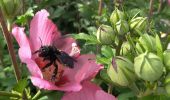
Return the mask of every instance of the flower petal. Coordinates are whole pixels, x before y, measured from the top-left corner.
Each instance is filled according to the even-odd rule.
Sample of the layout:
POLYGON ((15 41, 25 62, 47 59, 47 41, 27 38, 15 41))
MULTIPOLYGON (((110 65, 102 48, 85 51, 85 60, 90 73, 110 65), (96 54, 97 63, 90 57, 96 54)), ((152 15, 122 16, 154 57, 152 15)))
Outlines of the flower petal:
POLYGON ((83 87, 80 91, 76 92, 69 92, 65 93, 65 94, 62 99, 63 100, 116 100, 116 99, 115 97, 111 95, 106 93, 103 91, 98 87, 96 85, 89 82, 84 82, 83 85, 83 87))
POLYGON ((19 27, 15 26, 14 28, 13 26, 12 33, 13 35, 17 41, 20 47, 19 52, 19 56, 22 62, 26 63, 28 58, 29 59, 30 59, 32 54, 31 53, 30 45, 29 42, 28 38, 27 38, 25 33, 24 32, 24 28, 23 27, 19 27))
POLYGON ((84 80, 90 79, 94 77, 98 72, 99 70, 103 68, 103 66, 96 64, 94 58, 95 60, 95 55, 89 54, 87 55, 82 55, 77 58, 79 59, 75 59, 78 61, 75 64, 73 69, 65 68, 63 76, 67 77, 69 81, 74 81, 79 83, 80 82, 84 80))
POLYGON ((59 38, 60 37, 60 33, 57 28, 55 24, 50 20, 48 19, 49 13, 45 10, 44 9, 40 11, 36 13, 36 14, 32 20, 30 26, 30 41, 32 44, 32 50, 35 51, 39 49, 41 45, 48 45, 52 44, 52 40, 55 38, 59 38), (41 42, 42 40, 42 44, 41 42))
POLYGON ((55 45, 53 46, 55 46, 60 50, 64 51, 69 54, 70 52, 71 54, 72 47, 72 43, 75 43, 75 40, 72 38, 61 37, 57 39, 56 39, 53 44, 55 45))
POLYGON ((27 67, 32 76, 42 78, 43 76, 41 71, 37 64, 36 64, 34 60, 30 59, 27 59, 27 63, 26 61, 27 67))
POLYGON ((69 91, 78 91, 82 88, 80 84, 72 83, 66 84, 63 86, 57 86, 53 83, 45 80, 41 78, 35 77, 31 77, 31 80, 33 84, 41 89, 54 90, 69 91))

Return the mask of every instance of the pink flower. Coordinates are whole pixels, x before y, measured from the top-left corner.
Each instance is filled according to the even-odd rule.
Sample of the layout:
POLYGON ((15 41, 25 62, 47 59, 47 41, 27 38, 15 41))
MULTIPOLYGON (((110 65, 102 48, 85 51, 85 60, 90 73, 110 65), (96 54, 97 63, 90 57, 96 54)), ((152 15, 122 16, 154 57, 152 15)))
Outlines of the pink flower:
POLYGON ((69 92, 65 93, 65 94, 62 99, 63 100, 117 100, 116 98, 111 95, 110 95, 106 93, 94 84, 91 83, 87 81, 82 83, 83 87, 79 92, 69 92))
MULTIPOLYGON (((52 21, 48 19, 49 14, 46 10, 42 10, 38 12, 37 12, 31 22, 30 27, 30 34, 28 38, 24 32, 24 28, 15 26, 12 31, 13 36, 14 36, 18 43, 20 47, 18 52, 20 58, 22 62, 27 64, 28 69, 31 74, 31 80, 34 85, 42 89, 53 90, 58 90, 65 91, 67 92, 63 99, 66 100, 68 99, 66 98, 72 94, 74 94, 77 98, 77 94, 79 90, 81 95, 84 91, 88 91, 90 90, 96 92, 96 93, 91 94, 92 96, 96 98, 100 98, 101 97, 95 95, 105 96, 113 99, 107 99, 109 100, 113 100, 114 96, 108 94, 103 92, 100 88, 96 87, 94 84, 90 83, 90 80, 97 74, 99 70, 103 68, 103 66, 96 64, 94 58, 95 60, 95 55, 90 54, 84 55, 80 55, 80 49, 78 48, 76 43, 74 39, 62 37, 60 33, 55 25, 52 21), (48 45, 54 46, 58 49, 63 51, 70 55, 71 56, 77 61, 75 62, 74 63, 74 68, 70 69, 72 68, 65 67, 57 61, 58 69, 58 74, 56 75, 56 79, 57 80, 53 81, 50 80, 54 70, 54 65, 52 65, 44 70, 42 72, 42 67, 44 67, 49 62, 45 60, 45 61, 40 57, 36 54, 32 54, 36 51, 39 50, 41 46, 50 46, 48 45), (89 85, 89 90, 84 87, 88 87, 89 85)), ((101 100, 99 99, 88 99, 91 100, 101 100)), ((76 99, 79 100, 81 99, 76 99)))

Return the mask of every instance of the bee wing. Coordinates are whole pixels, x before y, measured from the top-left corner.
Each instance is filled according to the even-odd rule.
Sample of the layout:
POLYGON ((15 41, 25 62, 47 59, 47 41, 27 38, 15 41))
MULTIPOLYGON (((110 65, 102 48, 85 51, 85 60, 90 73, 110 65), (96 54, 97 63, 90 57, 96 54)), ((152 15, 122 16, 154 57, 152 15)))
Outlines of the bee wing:
POLYGON ((63 64, 70 68, 73 68, 74 66, 74 62, 76 62, 76 60, 68 55, 68 54, 62 51, 61 50, 60 55, 57 55, 59 61, 63 64))

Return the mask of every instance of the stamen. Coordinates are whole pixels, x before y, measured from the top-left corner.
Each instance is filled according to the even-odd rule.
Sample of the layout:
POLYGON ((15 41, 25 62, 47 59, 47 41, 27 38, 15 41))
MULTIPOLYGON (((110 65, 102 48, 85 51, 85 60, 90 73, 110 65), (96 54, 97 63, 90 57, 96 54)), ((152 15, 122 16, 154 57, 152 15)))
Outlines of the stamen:
POLYGON ((72 49, 70 54, 69 55, 73 57, 78 57, 80 53, 80 50, 76 43, 72 43, 72 49))

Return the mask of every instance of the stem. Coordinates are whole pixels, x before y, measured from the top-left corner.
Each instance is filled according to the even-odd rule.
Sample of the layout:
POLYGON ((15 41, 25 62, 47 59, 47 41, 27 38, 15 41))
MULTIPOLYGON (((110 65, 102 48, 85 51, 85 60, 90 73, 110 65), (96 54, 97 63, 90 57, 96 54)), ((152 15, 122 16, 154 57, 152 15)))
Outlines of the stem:
POLYGON ((164 0, 159 0, 159 6, 157 12, 160 13, 162 9, 163 1, 164 0))
POLYGON ((102 12, 102 4, 103 0, 100 0, 99 2, 98 15, 101 16, 102 12))
POLYGON ((122 42, 121 38, 116 49, 116 55, 117 57, 120 53, 121 47, 123 43, 123 40, 122 42))
POLYGON ((4 66, 3 55, 3 47, 1 43, 0 46, 0 61, 2 66, 4 66))
POLYGON ((0 23, 2 27, 3 33, 4 36, 7 43, 8 50, 11 57, 12 63, 13 63, 14 71, 17 82, 21 79, 20 72, 18 67, 16 58, 13 46, 12 41, 10 34, 10 33, 7 28, 4 17, 3 16, 1 9, 0 10, 0 23))
POLYGON ((109 84, 108 87, 108 93, 111 94, 112 94, 113 86, 114 85, 109 84))
POLYGON ((0 91, 0 96, 3 96, 14 97, 20 98, 20 95, 11 93, 11 92, 0 91))
POLYGON ((151 18, 153 14, 153 1, 155 0, 150 0, 149 11, 148 20, 150 21, 151 18))
POLYGON ((38 91, 34 96, 32 99, 33 100, 37 100, 39 97, 41 93, 41 91, 39 89, 38 91))

